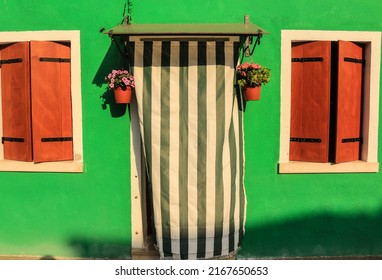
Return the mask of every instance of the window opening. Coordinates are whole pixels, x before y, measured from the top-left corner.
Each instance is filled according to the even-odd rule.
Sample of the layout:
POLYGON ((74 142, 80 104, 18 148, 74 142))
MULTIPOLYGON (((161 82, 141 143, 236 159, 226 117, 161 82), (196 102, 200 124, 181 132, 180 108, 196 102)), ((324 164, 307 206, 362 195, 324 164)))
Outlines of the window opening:
POLYGON ((58 42, 44 41, 29 41, 7 44, 1 48, 1 55, 6 64, 2 65, 1 78, 3 132, 2 140, 4 152, 4 159, 24 161, 44 162, 50 161, 73 160, 72 129, 72 111, 70 73, 70 45, 58 42))
MULTIPOLYGON (((281 30, 281 75, 280 132, 280 147, 278 173, 336 173, 359 172, 379 172, 378 153, 378 133, 380 82, 381 32, 335 31, 297 30, 281 30), (292 86, 293 82, 292 75, 292 64, 306 64, 303 63, 292 62, 292 45, 310 42, 325 42, 323 41, 336 42, 346 41, 362 47, 363 54, 356 58, 346 54, 344 58, 338 59, 345 64, 363 66, 361 83, 362 93, 362 100, 360 97, 361 116, 360 133, 356 135, 345 135, 333 144, 334 140, 329 140, 329 159, 321 162, 291 159, 292 150, 290 148, 291 144, 292 120, 292 86), (328 161, 334 159, 337 146, 348 147, 359 145, 357 153, 358 160, 345 161, 338 163, 328 161)), ((331 115, 329 119, 330 125, 328 130, 331 138, 337 124, 333 125, 333 115, 342 115, 338 110, 344 107, 341 103, 338 108, 334 108, 334 104, 329 102, 329 111, 331 115)), ((297 136, 293 138, 307 138, 311 141, 317 141, 322 137, 313 135, 307 136, 297 136)), ((333 92, 332 88, 336 87, 335 82, 331 81, 329 85, 329 92, 333 92)), ((351 82, 345 82, 345 86, 353 86, 355 82, 348 78, 351 82)), ((331 64, 330 71, 338 72, 331 64)), ((305 65, 318 64, 318 62, 310 62, 305 65)), ((304 144, 314 144, 298 139, 304 144)), ((319 57, 318 54, 310 57, 319 57)), ((336 97, 331 93, 332 98, 336 97)))
POLYGON ((80 63, 80 31, 70 31, 54 31, 0 32, 0 136, 2 143, 0 149, 0 171, 45 172, 83 172, 81 92, 80 63), (14 47, 23 55, 12 57, 6 53, 14 47), (24 127, 21 133, 12 133, 17 126, 24 127), (21 71, 10 75, 8 69, 17 68, 21 71), (7 157, 12 153, 19 154, 20 159, 7 157), (4 126, 13 126, 10 132, 4 126), (22 146, 29 146, 23 152, 22 146), (17 95, 12 93, 18 92, 22 93, 17 95), (24 113, 18 114, 20 110, 24 113), (9 106, 14 102, 14 106, 9 106))
POLYGON ((319 42, 301 42, 292 44, 292 100, 290 160, 318 162, 333 162, 337 163, 356 160, 360 160, 362 137, 361 119, 362 113, 362 94, 364 55, 363 46, 355 43, 342 41, 338 42, 323 41, 319 42))

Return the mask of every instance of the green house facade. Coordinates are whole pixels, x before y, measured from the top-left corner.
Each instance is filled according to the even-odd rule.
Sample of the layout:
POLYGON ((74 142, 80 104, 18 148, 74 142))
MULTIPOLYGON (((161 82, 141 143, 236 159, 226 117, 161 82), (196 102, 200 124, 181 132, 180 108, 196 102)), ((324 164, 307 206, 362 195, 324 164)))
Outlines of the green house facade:
MULTIPOLYGON (((381 42, 382 22, 378 19, 382 9, 380 1, 323 1, 315 3, 303 0, 233 3, 228 0, 187 2, 142 0, 109 2, 97 0, 87 3, 69 0, 60 2, 38 0, 32 1, 3 1, 0 5, 0 59, 1 91, 0 204, 0 259, 38 259, 42 258, 73 259, 108 259, 159 258, 150 240, 155 234, 151 224, 150 190, 146 188, 147 180, 140 135, 140 122, 135 101, 128 106, 115 103, 113 94, 107 87, 105 76, 113 70, 130 64, 134 74, 146 72, 144 56, 139 69, 138 43, 148 44, 138 38, 160 38, 162 50, 167 39, 182 41, 186 35, 201 41, 213 38, 216 49, 216 72, 220 71, 220 55, 227 41, 234 40, 232 58, 268 66, 272 71, 270 83, 262 87, 260 101, 244 102, 239 109, 243 138, 235 141, 244 158, 237 157, 244 169, 237 169, 245 191, 245 208, 236 209, 238 215, 245 212, 244 219, 236 224, 245 225, 245 234, 239 230, 240 247, 236 258, 370 258, 382 256, 382 178, 379 165, 381 142, 380 132, 381 42), (349 95, 341 96, 338 85, 351 88, 356 79, 359 83, 360 97, 354 106, 358 107, 358 133, 337 140, 335 136, 344 122, 349 124, 344 133, 355 127, 355 121, 339 120, 349 95), (309 93, 309 101, 296 102, 295 89, 304 87, 312 76, 320 76, 322 89, 316 85, 309 93), (295 123, 312 128, 311 123, 325 124, 326 135, 295 135, 295 123), (325 42, 331 61, 324 70, 318 67, 318 60, 325 61, 320 50, 306 47, 317 42, 325 42), (359 59, 345 53, 345 61, 341 55, 343 41, 361 50, 359 59), (357 156, 343 162, 335 157, 340 149, 352 148, 357 156), (346 66, 359 68, 360 74, 341 75, 343 60, 346 66), (321 118, 321 96, 327 100, 327 118, 321 118), (122 21, 130 13, 131 34, 122 21), (58 64, 47 71, 39 70, 40 64, 58 64), (52 63, 53 49, 57 50, 60 58, 52 63), (257 27, 252 31, 239 31, 250 24, 257 27), (62 134, 43 134, 59 127, 62 134), (12 97, 21 87, 26 96, 12 97), (63 129, 70 118, 70 132, 63 129), (328 156, 323 160, 312 159, 323 154, 328 156), (252 55, 246 56, 246 41, 252 55), (27 135, 19 135, 20 122, 22 129, 27 135), (62 90, 62 84, 70 85, 70 89, 62 90), (128 46, 136 46, 133 54, 128 46)), ((209 63, 201 71, 210 72, 209 63)), ((215 182, 221 175, 211 176, 215 182)))

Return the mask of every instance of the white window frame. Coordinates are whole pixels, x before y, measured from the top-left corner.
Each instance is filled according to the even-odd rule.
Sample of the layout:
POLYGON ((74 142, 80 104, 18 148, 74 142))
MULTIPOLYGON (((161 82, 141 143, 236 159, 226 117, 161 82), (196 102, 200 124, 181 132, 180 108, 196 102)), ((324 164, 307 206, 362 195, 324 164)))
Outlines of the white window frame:
MULTIPOLYGON (((33 31, 11 32, 0 32, 0 45, 18 42, 31 41, 56 41, 69 42, 71 47, 71 83, 72 105, 73 133, 73 151, 74 159, 71 161, 63 161, 36 163, 8 160, 4 159, 3 147, 0 147, 0 171, 40 172, 83 172, 83 156, 82 133, 82 115, 81 92, 80 51, 80 31, 76 30, 68 31, 33 31)), ((2 135, 2 106, 0 97, 0 135, 2 135)), ((1 92, 1 78, 0 80, 0 94, 1 92)), ((0 72, 1 75, 1 67, 0 72)))
POLYGON ((336 173, 359 172, 379 172, 378 153, 378 129, 379 109, 381 42, 381 32, 345 31, 328 31, 306 30, 281 30, 281 84, 280 93, 281 97, 280 118, 280 136, 279 173, 336 173), (364 89, 364 98, 362 122, 363 132, 362 130, 363 140, 361 155, 361 160, 338 164, 330 163, 315 163, 295 161, 289 161, 290 127, 291 97, 291 51, 292 43, 306 41, 337 41, 340 40, 356 42, 365 44, 365 56, 366 62, 365 66, 364 89))

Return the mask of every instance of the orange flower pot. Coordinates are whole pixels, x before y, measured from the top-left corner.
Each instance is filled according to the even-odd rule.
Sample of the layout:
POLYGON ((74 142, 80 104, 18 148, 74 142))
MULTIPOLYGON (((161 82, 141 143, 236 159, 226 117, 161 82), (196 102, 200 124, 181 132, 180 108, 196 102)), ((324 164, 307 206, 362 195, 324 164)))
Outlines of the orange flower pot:
POLYGON ((245 87, 244 89, 245 99, 248 101, 256 100, 260 100, 261 86, 256 86, 258 87, 245 87))
POLYGON ((123 89, 120 87, 116 88, 115 87, 114 92, 115 100, 117 104, 126 104, 130 103, 132 95, 132 88, 130 87, 125 88, 127 89, 123 89))

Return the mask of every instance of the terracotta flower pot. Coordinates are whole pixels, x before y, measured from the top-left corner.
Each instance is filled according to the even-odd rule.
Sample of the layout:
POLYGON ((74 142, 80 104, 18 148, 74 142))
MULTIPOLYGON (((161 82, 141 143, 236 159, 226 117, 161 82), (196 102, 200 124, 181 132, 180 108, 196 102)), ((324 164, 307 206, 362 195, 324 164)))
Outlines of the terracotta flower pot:
POLYGON ((247 101, 256 100, 260 100, 261 85, 256 87, 245 87, 244 90, 245 98, 247 101))
POLYGON ((115 88, 114 91, 115 100, 117 104, 126 104, 130 103, 132 95, 132 88, 128 86, 126 89, 122 89, 121 87, 115 88))

